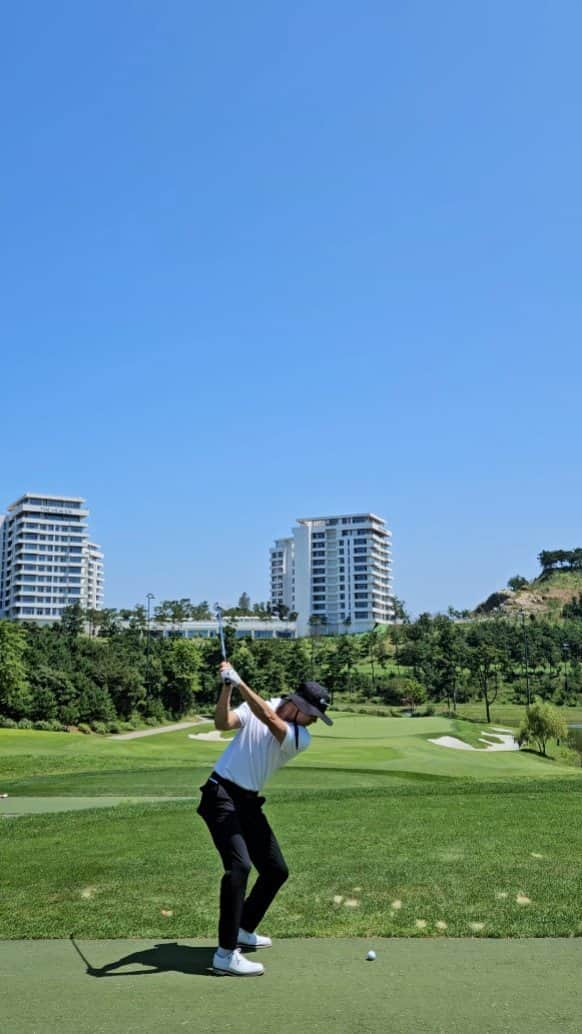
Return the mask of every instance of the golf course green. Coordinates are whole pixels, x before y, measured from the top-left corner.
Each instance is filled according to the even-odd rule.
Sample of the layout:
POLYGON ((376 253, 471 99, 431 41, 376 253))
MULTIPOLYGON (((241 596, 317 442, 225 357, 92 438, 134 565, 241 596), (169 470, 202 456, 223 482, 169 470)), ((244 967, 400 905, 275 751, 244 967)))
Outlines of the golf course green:
POLYGON ((403 719, 338 714, 333 729, 315 726, 312 747, 280 772, 266 788, 267 810, 292 872, 269 914, 267 931, 275 940, 263 979, 243 983, 207 977, 207 964, 216 929, 219 861, 196 811, 198 791, 222 749, 221 741, 190 738, 212 726, 131 740, 15 730, 0 730, 0 791, 10 795, 0 802, 3 892, 0 908, 0 958, 9 968, 9 1008, 16 1009, 9 1034, 45 1034, 53 1009, 63 1031, 144 1030, 143 1017, 166 1016, 166 1029, 230 1030, 223 1017, 225 1007, 233 1030, 301 1030, 311 1009, 310 1027, 337 1030, 467 1030, 469 1013, 479 1031, 525 1031, 533 999, 522 992, 539 965, 538 1010, 547 1009, 547 1029, 574 1030, 574 1006, 557 975, 558 960, 571 985, 580 960, 582 840, 580 813, 582 782, 581 770, 525 751, 485 751, 481 736, 486 727, 446 718, 403 719), (62 1007, 67 988, 90 1004, 86 1025, 67 1026, 62 1007), (273 989, 288 980, 301 1006, 275 1019, 281 1001, 273 989), (115 1027, 114 1004, 127 999, 128 984, 139 993, 127 1004, 125 1024, 115 1027), (460 738, 479 749, 461 750, 430 742, 444 736, 460 738), (260 1001, 270 1022, 257 1029, 251 1018, 260 1001), (227 1007, 235 999, 250 1006, 242 1022, 227 1007), (368 946, 378 951, 377 962, 364 962, 368 946), (548 1022, 562 1008, 561 1027, 548 1022), (319 1008, 323 984, 327 1011, 319 1008), (156 980, 140 981, 148 971, 156 980))

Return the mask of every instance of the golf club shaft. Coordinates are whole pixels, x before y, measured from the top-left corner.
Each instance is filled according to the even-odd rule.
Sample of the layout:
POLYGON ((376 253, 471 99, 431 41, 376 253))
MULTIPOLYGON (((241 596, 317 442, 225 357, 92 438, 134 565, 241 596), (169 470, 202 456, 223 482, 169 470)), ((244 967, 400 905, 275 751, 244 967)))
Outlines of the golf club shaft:
MULTIPOLYGON (((227 659, 224 635, 222 615, 222 611, 219 605, 216 605, 217 622, 223 660, 226 661, 227 659)), ((226 679, 225 681, 227 685, 231 685, 230 680, 226 679)))
POLYGON ((220 608, 217 608, 217 619, 219 636, 221 645, 221 649, 223 660, 227 660, 225 644, 223 627, 222 614, 220 608))

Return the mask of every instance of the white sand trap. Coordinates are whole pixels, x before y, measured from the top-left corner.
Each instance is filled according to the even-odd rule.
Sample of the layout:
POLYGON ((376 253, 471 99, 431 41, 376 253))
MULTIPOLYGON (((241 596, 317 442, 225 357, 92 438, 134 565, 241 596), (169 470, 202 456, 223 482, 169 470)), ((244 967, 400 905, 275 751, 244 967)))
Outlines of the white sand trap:
POLYGON ((494 733, 484 732, 478 739, 487 745, 481 748, 472 746, 457 738, 449 736, 443 736, 436 739, 430 739, 429 742, 454 749, 489 751, 512 751, 519 750, 519 746, 512 735, 504 735, 498 732, 494 733))
POLYGON ((213 741, 222 740, 221 734, 219 730, 213 730, 206 733, 192 734, 188 734, 188 739, 198 740, 202 740, 213 741))

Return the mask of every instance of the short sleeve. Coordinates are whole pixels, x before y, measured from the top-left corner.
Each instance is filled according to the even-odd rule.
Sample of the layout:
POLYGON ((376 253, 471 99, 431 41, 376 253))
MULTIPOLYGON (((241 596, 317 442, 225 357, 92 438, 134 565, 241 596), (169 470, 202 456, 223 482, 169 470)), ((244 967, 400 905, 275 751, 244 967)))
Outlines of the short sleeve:
POLYGON ((238 716, 240 723, 241 728, 245 726, 248 722, 251 712, 249 707, 247 703, 245 702, 235 709, 234 708, 234 713, 238 716))
POLYGON ((281 751, 287 755, 292 756, 301 752, 306 749, 309 745, 311 738, 308 732, 303 726, 298 726, 297 748, 296 745, 296 735, 295 730, 296 728, 294 724, 287 724, 287 733, 280 745, 281 751))

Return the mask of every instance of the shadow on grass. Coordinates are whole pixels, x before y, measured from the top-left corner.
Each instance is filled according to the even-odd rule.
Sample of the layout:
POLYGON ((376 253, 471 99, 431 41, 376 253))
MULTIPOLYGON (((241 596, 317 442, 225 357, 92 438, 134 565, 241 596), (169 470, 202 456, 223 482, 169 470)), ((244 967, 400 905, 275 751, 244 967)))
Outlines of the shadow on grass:
POLYGON ((176 942, 161 942, 150 948, 143 949, 124 956, 99 967, 92 965, 83 953, 71 934, 70 939, 73 946, 85 965, 87 975, 97 978, 145 975, 167 972, 178 972, 190 975, 215 976, 211 967, 215 948, 181 945, 176 942), (124 969, 129 966, 148 967, 124 969))

